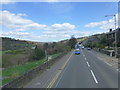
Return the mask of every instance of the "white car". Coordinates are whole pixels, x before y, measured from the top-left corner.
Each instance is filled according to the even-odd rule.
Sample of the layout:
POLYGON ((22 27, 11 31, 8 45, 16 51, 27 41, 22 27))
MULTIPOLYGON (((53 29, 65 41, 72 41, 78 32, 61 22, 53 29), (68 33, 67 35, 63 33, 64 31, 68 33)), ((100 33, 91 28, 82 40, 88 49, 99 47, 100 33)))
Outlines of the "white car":
POLYGON ((76 51, 79 51, 81 49, 76 49, 76 51))
POLYGON ((82 49, 84 49, 84 46, 82 46, 82 49))

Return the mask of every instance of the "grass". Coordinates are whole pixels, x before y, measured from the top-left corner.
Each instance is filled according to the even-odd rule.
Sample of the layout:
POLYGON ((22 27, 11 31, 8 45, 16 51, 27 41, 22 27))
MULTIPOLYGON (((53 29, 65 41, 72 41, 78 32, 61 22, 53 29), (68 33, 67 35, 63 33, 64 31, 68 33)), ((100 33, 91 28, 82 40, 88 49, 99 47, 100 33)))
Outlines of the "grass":
MULTIPOLYGON (((2 69, 2 75, 4 78, 4 80, 2 80, 2 85, 6 85, 4 84, 8 83, 17 77, 25 73, 30 70, 31 70, 36 67, 41 65, 45 63, 43 62, 47 62, 45 61, 47 60, 43 59, 42 60, 30 62, 25 64, 13 67, 4 69, 3 71, 2 69)), ((54 58, 55 58, 61 55, 63 53, 59 53, 51 55, 53 59, 54 58)))
POLYGON ((15 67, 4 69, 2 72, 2 76, 6 79, 2 80, 2 83, 3 85, 11 81, 15 78, 19 76, 32 69, 40 65, 44 64, 45 60, 46 59, 42 59, 42 60, 31 62, 21 65, 15 67))
POLYGON ((10 54, 17 54, 25 52, 24 50, 6 50, 8 51, 4 51, 3 53, 10 54))
POLYGON ((63 53, 56 53, 58 54, 49 55, 53 57, 51 58, 55 58, 61 55, 63 53))
POLYGON ((2 53, 2 64, 3 68, 4 68, 10 67, 18 65, 23 64, 29 61, 29 56, 31 56, 27 53, 23 54, 24 53, 12 54, 8 54, 4 53, 3 55, 2 53))
POLYGON ((0 54, 2 54, 2 51, 0 51, 0 54))

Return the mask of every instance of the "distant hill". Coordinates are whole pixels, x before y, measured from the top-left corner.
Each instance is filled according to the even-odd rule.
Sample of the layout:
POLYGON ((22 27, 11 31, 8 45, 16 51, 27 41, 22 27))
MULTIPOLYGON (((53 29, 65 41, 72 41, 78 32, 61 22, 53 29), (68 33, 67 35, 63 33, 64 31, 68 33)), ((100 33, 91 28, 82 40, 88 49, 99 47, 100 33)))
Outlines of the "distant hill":
POLYGON ((2 39, 2 49, 3 51, 8 50, 15 50, 27 48, 32 48, 30 47, 34 46, 38 44, 42 44, 43 43, 29 41, 16 39, 5 37, 1 37, 2 39))
MULTIPOLYGON (((45 42, 35 42, 23 40, 15 39, 6 37, 0 37, 1 38, 2 38, 2 49, 3 51, 10 50, 17 50, 26 48, 30 48, 36 45, 44 45, 45 42)), ((76 38, 77 40, 77 42, 79 42, 85 45, 92 44, 94 47, 94 44, 101 42, 101 40, 105 39, 105 37, 106 37, 104 33, 102 34, 98 34, 86 37, 76 38)), ((65 40, 60 41, 64 43, 68 42, 69 39, 67 39, 65 40)), ((50 44, 53 42, 49 43, 50 44)), ((1 51, 1 47, 0 49, 1 51)))

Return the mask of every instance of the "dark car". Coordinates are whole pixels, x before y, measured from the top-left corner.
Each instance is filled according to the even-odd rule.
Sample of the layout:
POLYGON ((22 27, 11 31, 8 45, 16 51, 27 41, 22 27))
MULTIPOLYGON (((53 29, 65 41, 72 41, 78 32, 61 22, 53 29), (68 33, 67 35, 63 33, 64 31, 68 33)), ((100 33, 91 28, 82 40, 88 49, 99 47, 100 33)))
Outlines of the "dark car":
POLYGON ((76 50, 75 53, 77 55, 81 54, 80 53, 80 50, 76 50))
POLYGON ((87 50, 91 50, 91 48, 87 48, 87 50))

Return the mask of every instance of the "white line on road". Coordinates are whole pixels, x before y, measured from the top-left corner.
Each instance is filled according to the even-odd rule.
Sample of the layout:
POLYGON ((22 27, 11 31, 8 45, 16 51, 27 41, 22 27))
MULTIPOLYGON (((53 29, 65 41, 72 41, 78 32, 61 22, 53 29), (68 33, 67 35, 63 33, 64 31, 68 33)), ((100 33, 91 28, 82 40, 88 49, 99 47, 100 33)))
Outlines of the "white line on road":
POLYGON ((93 77, 96 83, 98 84, 98 82, 92 70, 90 70, 93 77))
POLYGON ((111 64, 107 63, 105 64, 109 64, 107 65, 112 66, 111 64))
POLYGON ((82 53, 85 58, 85 55, 82 49, 81 51, 82 53))
POLYGON ((87 62, 88 67, 90 67, 89 63, 87 62))
POLYGON ((86 58, 85 56, 85 60, 88 60, 86 58))

